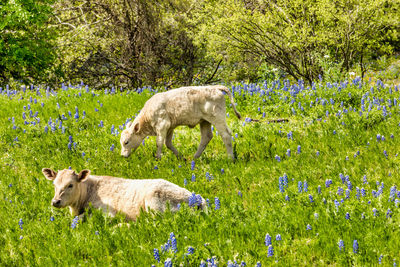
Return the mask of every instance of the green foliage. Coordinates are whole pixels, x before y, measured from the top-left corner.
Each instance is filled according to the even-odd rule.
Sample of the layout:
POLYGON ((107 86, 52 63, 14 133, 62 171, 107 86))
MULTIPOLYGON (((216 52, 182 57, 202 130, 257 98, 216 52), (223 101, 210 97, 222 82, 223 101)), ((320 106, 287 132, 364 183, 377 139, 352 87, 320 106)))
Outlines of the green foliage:
POLYGON ((295 0, 272 1, 268 0, 256 1, 164 0, 150 1, 134 0, 130 1, 114 0, 97 1, 47 0, 37 1, 21 0, 4 2, 1 6, 1 14, 4 19, 0 22, 0 83, 4 84, 13 79, 27 83, 34 80, 54 85, 63 82, 86 82, 97 88, 108 86, 140 87, 150 84, 171 88, 181 85, 217 83, 221 81, 230 82, 241 80, 255 82, 265 79, 274 79, 270 70, 274 68, 279 76, 288 76, 295 80, 303 79, 310 84, 321 75, 326 79, 336 81, 347 76, 349 71, 358 69, 363 78, 372 62, 399 50, 399 2, 392 0, 333 1, 295 0), (325 54, 329 56, 329 63, 324 59, 325 54))
POLYGON ((364 64, 367 59, 382 53, 390 53, 393 47, 386 40, 397 40, 398 20, 398 11, 399 7, 397 2, 384 0, 378 1, 306 1, 291 0, 279 1, 231 1, 223 2, 213 1, 204 1, 205 8, 200 11, 197 20, 200 25, 198 41, 207 43, 208 51, 214 58, 223 55, 227 60, 227 65, 231 59, 243 58, 243 54, 251 55, 252 61, 262 60, 278 68, 282 69, 296 79, 302 78, 310 83, 326 70, 323 65, 323 55, 329 55, 336 67, 337 77, 332 77, 329 72, 324 76, 336 79, 342 77, 344 73, 349 71, 352 66, 359 63, 365 68, 364 64))
POLYGON ((26 82, 39 81, 48 79, 49 75, 48 71, 52 68, 56 54, 54 47, 54 41, 57 36, 54 28, 50 28, 48 24, 53 11, 51 5, 55 2, 52 0, 43 0, 39 1, 31 0, 18 0, 16 1, 3 1, 0 5, 0 17, 2 18, 0 22, 0 83, 7 83, 11 78, 26 82))
POLYGON ((248 266, 254 266, 258 260, 265 266, 272 265, 295 266, 300 262, 304 265, 346 265, 363 266, 377 264, 380 254, 384 265, 398 263, 400 209, 397 202, 389 200, 390 187, 399 184, 400 111, 398 93, 394 88, 375 84, 361 84, 357 80, 338 84, 315 84, 314 88, 303 87, 294 95, 296 88, 283 81, 264 84, 235 84, 235 103, 243 116, 261 120, 265 111, 266 119, 289 118, 289 123, 245 123, 236 119, 231 108, 227 104, 228 123, 233 132, 237 162, 230 161, 220 136, 214 131, 214 136, 201 158, 196 160, 195 168, 191 171, 191 161, 200 140, 199 128, 178 127, 173 142, 187 160, 179 160, 165 147, 162 160, 154 159, 155 137, 150 137, 127 159, 120 156, 119 135, 111 133, 112 124, 119 131, 121 125, 136 114, 154 93, 149 89, 142 93, 128 92, 92 91, 79 86, 46 93, 44 89, 21 92, 15 95, 0 94, 0 232, 0 265, 109 265, 160 266, 169 257, 176 265, 198 266, 202 260, 215 256, 222 266, 229 260, 245 261, 248 266), (59 210, 51 207, 50 202, 54 192, 52 184, 40 173, 43 166, 62 170, 70 166, 77 171, 86 168, 94 173, 135 179, 150 178, 164 178, 183 187, 187 179, 186 188, 210 200, 211 206, 207 211, 194 210, 184 205, 178 213, 143 213, 136 222, 125 223, 122 217, 110 218, 96 209, 72 230, 72 218, 67 209, 59 210), (179 252, 161 252, 161 246, 166 243, 171 232, 175 233, 179 252), (347 188, 340 178, 339 173, 348 175, 353 187, 348 198, 338 193, 338 187, 347 188), (274 257, 268 257, 264 240, 267 233, 271 235, 274 248, 274 257), (286 173, 289 181, 282 194, 279 190, 279 180, 286 173), (298 181, 308 182, 308 191, 298 193, 298 181), (372 98, 385 100, 379 104, 372 104, 370 111, 359 113, 364 107, 367 111, 372 98), (161 264, 157 263, 153 257, 153 248, 160 249, 161 264), (61 118, 67 116, 62 123, 64 134, 57 121, 53 131, 49 123, 61 118), (357 198, 356 187, 366 189, 366 196, 357 198), (221 209, 214 210, 214 197, 221 199, 221 209), (359 243, 359 253, 353 253, 352 245, 355 238, 359 243), (375 198, 372 193, 384 184, 382 194, 375 198), (68 150, 69 134, 77 144, 68 150), (80 119, 74 120, 75 106, 79 109, 80 119), (189 245, 195 249, 194 254, 186 255, 189 245), (337 242, 344 240, 344 250, 340 251, 337 242), (29 105, 33 113, 38 112, 38 119, 30 116, 29 105), (384 135, 385 141, 377 141, 377 134, 384 135), (324 185, 329 178, 333 183, 328 188, 324 185), (283 237, 281 241, 274 240, 277 233, 283 237), (387 116, 383 116, 383 105, 388 110, 387 116), (214 179, 206 180, 207 171, 214 179), (386 215, 389 208, 392 212, 391 217, 386 215), (21 218, 23 222, 21 230, 18 223, 21 218), (306 230, 307 223, 311 225, 312 230, 306 230), (281 162, 275 159, 276 154, 281 157, 281 162), (349 221, 345 217, 347 212, 351 215, 349 221), (336 208, 335 201, 343 202, 336 208), (104 127, 99 127, 100 121, 104 121, 104 127), (365 174, 368 183, 362 182, 365 174), (310 202, 309 195, 313 196, 314 202, 310 202), (114 143, 115 151, 109 150, 114 143), (27 119, 21 118, 24 111, 27 119), (301 153, 296 152, 300 144, 301 153), (195 181, 190 180, 194 173, 195 181))

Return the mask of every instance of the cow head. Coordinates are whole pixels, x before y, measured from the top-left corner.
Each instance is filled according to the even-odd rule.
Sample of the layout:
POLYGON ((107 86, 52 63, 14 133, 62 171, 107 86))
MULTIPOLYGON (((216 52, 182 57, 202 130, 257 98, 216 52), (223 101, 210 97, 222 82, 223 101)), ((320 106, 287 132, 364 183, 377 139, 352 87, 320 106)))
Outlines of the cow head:
POLYGON ((58 173, 51 169, 47 168, 43 168, 42 171, 44 175, 48 180, 52 180, 55 188, 55 194, 52 200, 51 204, 57 208, 61 208, 69 206, 73 206, 78 203, 80 195, 80 183, 84 180, 89 176, 90 172, 89 170, 82 170, 78 175, 74 170, 65 169, 58 172, 58 173))
POLYGON ((138 122, 129 122, 126 127, 126 128, 121 134, 120 142, 121 144, 121 155, 125 157, 129 157, 131 153, 135 151, 139 146, 142 142, 145 137, 144 135, 140 133, 140 123, 138 122))

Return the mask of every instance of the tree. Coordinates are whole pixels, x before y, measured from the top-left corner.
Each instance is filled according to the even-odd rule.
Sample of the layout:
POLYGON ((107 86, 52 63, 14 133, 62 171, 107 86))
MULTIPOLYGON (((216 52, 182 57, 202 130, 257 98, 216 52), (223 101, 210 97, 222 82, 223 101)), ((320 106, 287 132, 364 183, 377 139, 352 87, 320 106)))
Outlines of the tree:
POLYGON ((52 13, 52 0, 16 0, 12 1, 3 1, 0 5, 0 42, 0 83, 7 83, 11 78, 25 82, 42 81, 46 79, 53 64, 55 58, 54 41, 56 37, 55 32, 49 25, 52 13))
POLYGON ((186 17, 190 15, 190 1, 160 0, 156 1, 134 0, 99 0, 75 1, 63 0, 56 5, 56 16, 62 35, 58 40, 62 56, 60 57, 61 63, 65 68, 67 77, 71 79, 79 79, 98 87, 113 85, 123 85, 131 87, 137 87, 145 84, 162 85, 169 87, 175 84, 191 84, 196 71, 196 63, 199 57, 198 50, 193 44, 186 31, 188 26, 186 17))
POLYGON ((198 17, 198 21, 203 23, 200 40, 206 40, 208 48, 215 56, 222 54, 226 58, 237 57, 242 54, 250 55, 254 58, 261 59, 267 63, 282 69, 296 79, 302 78, 310 83, 325 71, 321 59, 325 55, 331 56, 332 60, 337 63, 342 63, 342 71, 348 71, 352 65, 358 62, 362 62, 364 58, 378 49, 388 52, 392 47, 383 41, 389 37, 388 32, 392 29, 398 28, 398 9, 394 1, 386 0, 336 1, 324 0, 320 1, 312 0, 248 0, 244 1, 228 0, 223 2, 208 0, 204 2, 205 8, 198 17))

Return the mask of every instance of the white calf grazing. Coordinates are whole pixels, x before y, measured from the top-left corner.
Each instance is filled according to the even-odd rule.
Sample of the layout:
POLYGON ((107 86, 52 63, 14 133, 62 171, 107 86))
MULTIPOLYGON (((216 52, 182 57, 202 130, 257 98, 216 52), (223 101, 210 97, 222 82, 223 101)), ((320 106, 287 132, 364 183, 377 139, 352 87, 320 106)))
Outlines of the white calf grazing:
MULTIPOLYGON (((69 206, 71 214, 74 216, 81 215, 88 206, 90 202, 93 208, 100 208, 105 212, 113 216, 118 212, 125 214, 128 220, 135 220, 140 212, 141 208, 146 211, 150 209, 163 212, 169 202, 171 211, 177 211, 179 203, 188 202, 189 198, 192 194, 187 190, 165 180, 161 179, 153 179, 137 180, 118 178, 106 176, 96 176, 90 175, 90 170, 82 170, 78 175, 75 171, 66 169, 56 172, 45 167, 42 171, 47 179, 52 180, 55 187, 55 195, 51 202, 54 207, 61 208, 69 206)), ((202 199, 201 209, 205 206, 205 201, 202 199)))
POLYGON ((157 158, 161 158, 162 147, 165 141, 166 146, 178 157, 179 153, 172 143, 173 132, 176 127, 182 125, 186 125, 192 128, 200 123, 201 137, 200 144, 197 151, 194 156, 196 158, 200 157, 205 148, 213 136, 211 129, 212 123, 221 136, 224 142, 229 155, 234 159, 231 137, 231 132, 226 123, 226 112, 224 92, 228 95, 234 111, 237 117, 241 118, 240 114, 236 110, 232 95, 227 87, 219 85, 214 86, 204 86, 184 87, 161 93, 157 93, 148 100, 134 121, 127 124, 127 128, 122 132, 120 140, 121 146, 121 155, 127 157, 131 154, 131 151, 135 151, 145 137, 150 135, 157 136, 157 158))

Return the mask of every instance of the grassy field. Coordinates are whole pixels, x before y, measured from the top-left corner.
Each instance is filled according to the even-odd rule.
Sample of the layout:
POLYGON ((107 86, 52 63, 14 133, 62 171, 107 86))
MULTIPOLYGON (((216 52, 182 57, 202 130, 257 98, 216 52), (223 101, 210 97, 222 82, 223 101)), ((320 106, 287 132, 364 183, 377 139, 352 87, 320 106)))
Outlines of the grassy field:
POLYGON ((163 158, 158 162, 154 157, 156 146, 154 137, 148 138, 129 159, 120 156, 119 135, 128 119, 133 119, 148 98, 155 93, 153 89, 144 88, 138 92, 107 89, 94 92, 86 86, 64 86, 55 91, 38 88, 2 88, 0 99, 0 266, 56 266, 97 265, 160 266, 172 261, 173 265, 192 266, 227 266, 246 266, 349 265, 364 266, 382 264, 388 266, 400 263, 400 194, 397 190, 400 176, 400 88, 379 83, 363 84, 357 80, 336 84, 316 83, 312 88, 302 84, 292 85, 285 81, 257 85, 237 84, 233 89, 238 110, 245 118, 262 119, 288 118, 289 123, 247 122, 237 120, 231 107, 227 107, 228 124, 232 130, 237 161, 233 163, 227 156, 222 140, 214 130, 214 137, 201 157, 192 164, 193 157, 200 140, 199 128, 180 127, 176 130, 173 142, 187 160, 177 160, 172 152, 164 148, 163 158), (75 170, 90 169, 93 174, 139 179, 146 178, 164 178, 208 199, 211 206, 203 212, 183 205, 178 213, 143 213, 136 222, 117 226, 125 220, 121 215, 111 219, 95 209, 85 220, 74 223, 68 209, 55 209, 50 204, 54 192, 53 185, 40 173, 44 166, 58 170, 70 167, 75 170), (170 233, 175 236, 176 248, 164 250, 171 242, 170 233), (216 210, 215 197, 220 201, 220 208, 216 210), (159 263, 153 256, 159 252, 159 263))

